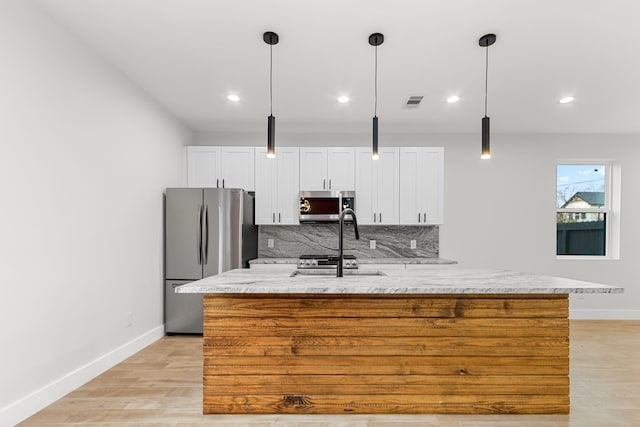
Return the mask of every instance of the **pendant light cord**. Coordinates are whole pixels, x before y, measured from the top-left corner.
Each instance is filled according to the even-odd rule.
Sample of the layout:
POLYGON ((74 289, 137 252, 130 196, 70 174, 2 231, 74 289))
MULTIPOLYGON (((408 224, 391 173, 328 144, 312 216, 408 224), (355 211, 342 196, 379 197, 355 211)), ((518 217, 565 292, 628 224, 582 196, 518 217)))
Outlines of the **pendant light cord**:
POLYGON ((270 92, 270 115, 272 115, 272 92, 273 94, 272 88, 273 84, 272 73, 273 64, 272 57, 272 51, 273 45, 270 45, 270 86, 269 84, 270 92))
POLYGON ((374 81, 374 116, 377 116, 377 90, 378 92, 377 85, 377 79, 378 81, 377 74, 377 59, 378 55, 377 54, 378 47, 376 44, 375 49, 375 71, 374 76, 375 74, 374 81))
POLYGON ((487 103, 488 83, 488 45, 484 48, 486 49, 485 70, 485 117, 487 117, 487 103))

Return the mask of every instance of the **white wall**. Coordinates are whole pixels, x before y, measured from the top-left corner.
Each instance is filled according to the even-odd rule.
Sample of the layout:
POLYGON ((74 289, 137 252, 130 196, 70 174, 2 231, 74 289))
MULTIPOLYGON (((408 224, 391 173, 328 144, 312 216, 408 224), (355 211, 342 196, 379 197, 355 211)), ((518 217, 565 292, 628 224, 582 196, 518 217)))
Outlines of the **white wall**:
MULTIPOLYGON (((440 227, 440 257, 459 261, 461 266, 510 269, 587 280, 626 287, 623 295, 575 295, 571 297, 571 317, 576 318, 640 318, 640 286, 637 282, 637 263, 640 259, 640 224, 636 213, 640 211, 640 191, 636 188, 640 180, 640 135, 492 135, 492 160, 480 160, 480 128, 477 135, 425 135, 398 133, 381 133, 379 146, 445 146, 445 224, 440 227), (619 163, 622 171, 620 260, 560 260, 555 257, 555 177, 557 161, 571 158, 611 159, 619 163)), ((312 133, 291 133, 281 132, 276 135, 277 144, 284 146, 362 146, 370 144, 370 134, 312 133)), ((266 131, 261 133, 202 133, 195 136, 198 145, 266 145, 266 131)))
POLYGON ((0 317, 0 425, 11 425, 162 334, 163 325, 163 188, 181 185, 183 146, 191 142, 192 134, 120 74, 102 62, 54 22, 27 3, 19 0, 0 1, 0 267, 1 274, 0 317), (133 325, 127 326, 129 312, 133 325))

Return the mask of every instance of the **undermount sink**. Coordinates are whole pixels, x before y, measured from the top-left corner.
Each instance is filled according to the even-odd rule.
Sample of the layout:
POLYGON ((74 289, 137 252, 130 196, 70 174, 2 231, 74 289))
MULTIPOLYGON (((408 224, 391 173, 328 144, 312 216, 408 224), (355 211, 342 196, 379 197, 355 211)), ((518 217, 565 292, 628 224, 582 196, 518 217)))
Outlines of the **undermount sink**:
MULTIPOLYGON (((336 277, 336 269, 299 269, 293 271, 289 277, 304 276, 317 276, 332 277, 336 277)), ((384 272, 377 270, 370 270, 344 269, 343 272, 344 277, 351 276, 387 276, 384 272)))

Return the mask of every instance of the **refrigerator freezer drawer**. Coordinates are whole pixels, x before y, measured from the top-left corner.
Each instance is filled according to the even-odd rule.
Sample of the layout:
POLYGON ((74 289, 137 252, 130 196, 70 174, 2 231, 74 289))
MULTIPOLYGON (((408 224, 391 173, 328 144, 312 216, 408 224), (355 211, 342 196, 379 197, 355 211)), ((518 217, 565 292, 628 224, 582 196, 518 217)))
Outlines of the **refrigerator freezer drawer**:
POLYGON ((165 331, 167 334, 180 333, 187 333, 202 334, 203 330, 203 294, 175 294, 175 287, 191 282, 189 281, 165 281, 165 331))

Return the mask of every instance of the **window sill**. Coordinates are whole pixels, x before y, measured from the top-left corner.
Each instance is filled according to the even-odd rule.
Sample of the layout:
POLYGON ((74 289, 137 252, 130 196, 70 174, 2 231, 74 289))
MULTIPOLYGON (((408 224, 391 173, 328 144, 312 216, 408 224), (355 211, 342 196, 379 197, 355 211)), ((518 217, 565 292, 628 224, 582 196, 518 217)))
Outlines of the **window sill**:
POLYGON ((556 260, 587 260, 610 261, 615 261, 621 259, 618 257, 609 256, 591 255, 556 255, 556 260))

